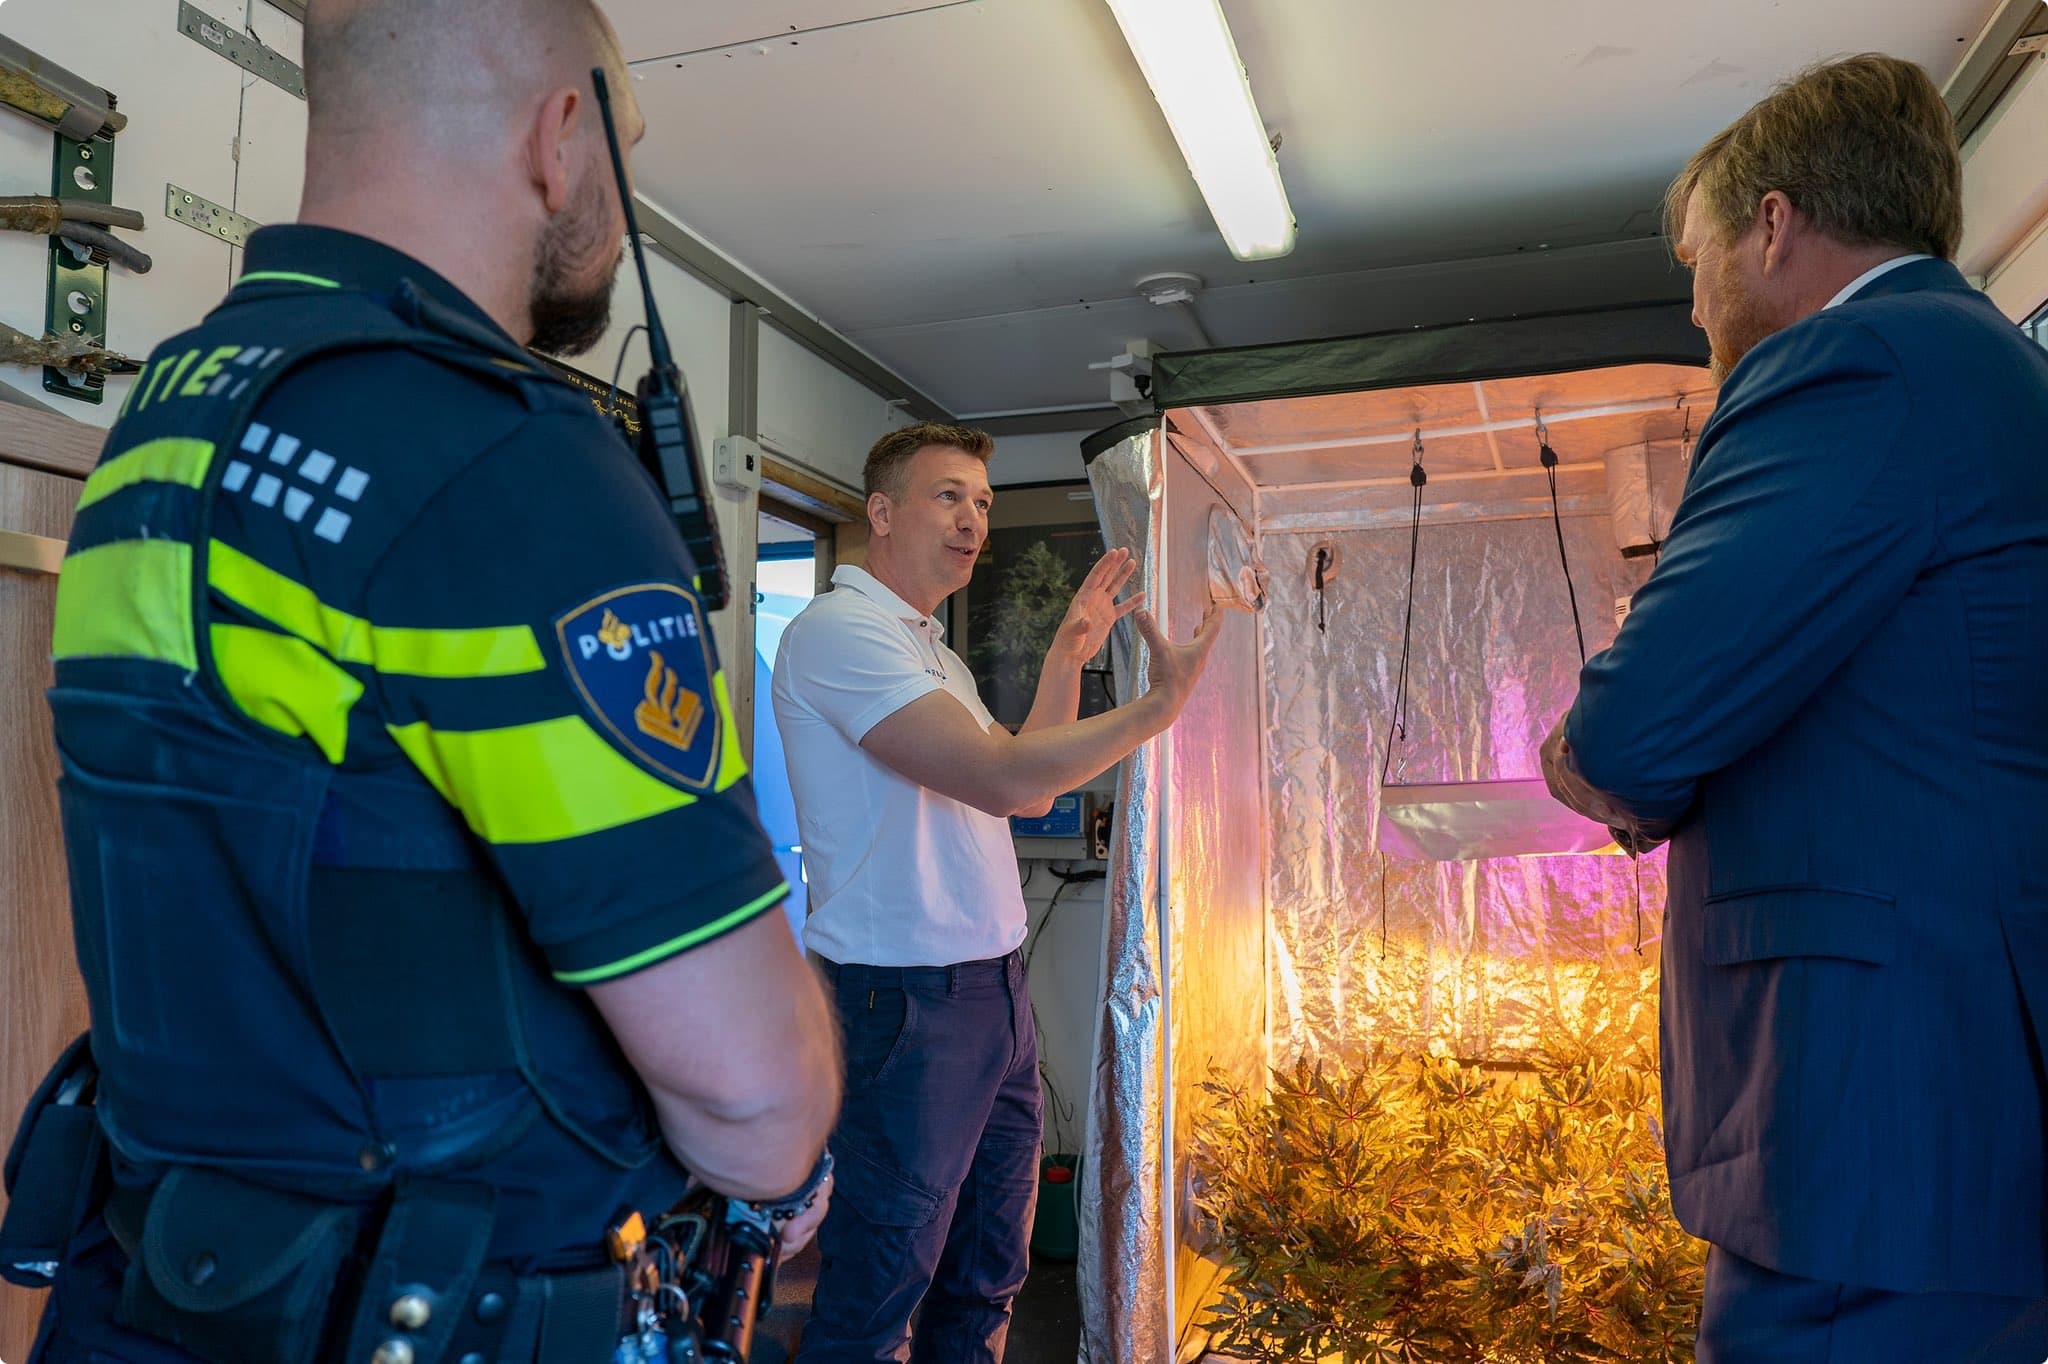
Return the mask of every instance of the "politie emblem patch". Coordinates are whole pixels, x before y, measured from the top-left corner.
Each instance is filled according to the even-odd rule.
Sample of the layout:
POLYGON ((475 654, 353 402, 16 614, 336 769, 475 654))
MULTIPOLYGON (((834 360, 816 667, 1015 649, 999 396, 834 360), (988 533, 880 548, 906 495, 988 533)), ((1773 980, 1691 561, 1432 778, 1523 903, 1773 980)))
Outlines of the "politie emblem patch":
POLYGON ((701 606, 692 591, 673 583, 648 583, 610 590, 556 618, 555 629, 567 671, 591 716, 629 754, 688 790, 707 791, 716 776, 722 745, 721 713, 713 689, 711 648, 701 606))

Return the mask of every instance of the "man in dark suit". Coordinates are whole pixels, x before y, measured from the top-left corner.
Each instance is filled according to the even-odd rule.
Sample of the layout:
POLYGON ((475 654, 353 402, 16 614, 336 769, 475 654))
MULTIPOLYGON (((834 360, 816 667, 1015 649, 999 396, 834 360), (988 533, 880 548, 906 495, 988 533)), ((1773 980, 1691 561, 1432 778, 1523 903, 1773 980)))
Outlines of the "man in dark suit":
POLYGON ((2019 1339, 2048 1289, 2042 1043, 2048 1010, 2048 359, 1950 264, 1960 238, 1961 165, 1948 110, 1918 66, 1868 54, 1814 68, 1785 84, 1707 144, 1674 183, 1667 205, 1678 257, 1694 271, 1695 321, 1707 331, 1722 389, 1662 556, 1612 648, 1586 664, 1578 697, 1543 751, 1553 793, 1641 849, 1670 839, 1669 893, 1663 950, 1665 1114, 1673 1206, 1685 1227, 1712 1243, 1697 1357, 1702 1364, 1989 1360, 2040 1363, 2048 1347, 2019 1339))

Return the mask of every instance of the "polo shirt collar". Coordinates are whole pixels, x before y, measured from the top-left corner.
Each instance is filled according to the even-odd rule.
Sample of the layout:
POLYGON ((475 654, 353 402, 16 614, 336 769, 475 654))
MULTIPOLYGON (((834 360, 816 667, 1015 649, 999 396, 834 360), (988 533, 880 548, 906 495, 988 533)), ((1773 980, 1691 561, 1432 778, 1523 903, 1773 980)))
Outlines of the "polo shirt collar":
POLYGON ((850 565, 836 567, 831 580, 835 587, 850 588, 878 604, 892 615, 909 623, 922 621, 927 623, 935 639, 943 639, 945 632, 944 622, 936 616, 927 616, 917 610, 863 568, 850 565))

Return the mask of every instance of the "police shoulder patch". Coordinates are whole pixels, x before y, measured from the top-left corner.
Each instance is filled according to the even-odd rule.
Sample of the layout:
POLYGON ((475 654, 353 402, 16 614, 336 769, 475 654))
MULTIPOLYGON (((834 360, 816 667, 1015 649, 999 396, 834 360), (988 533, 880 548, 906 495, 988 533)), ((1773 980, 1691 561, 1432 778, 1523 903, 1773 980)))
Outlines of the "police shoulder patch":
POLYGON ((717 774, 723 743, 723 715, 713 685, 714 667, 708 628, 700 602, 692 590, 672 582, 627 585, 604 593, 556 617, 555 630, 567 674, 595 724, 632 757, 675 784, 693 791, 708 791, 717 774))

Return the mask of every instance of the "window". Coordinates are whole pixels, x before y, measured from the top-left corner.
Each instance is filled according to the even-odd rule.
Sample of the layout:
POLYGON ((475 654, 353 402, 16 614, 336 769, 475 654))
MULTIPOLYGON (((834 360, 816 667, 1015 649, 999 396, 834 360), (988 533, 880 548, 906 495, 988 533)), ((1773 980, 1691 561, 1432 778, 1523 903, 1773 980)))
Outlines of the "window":
MULTIPOLYGON (((760 816, 791 892, 785 907, 792 927, 799 935, 807 910, 807 888, 802 861, 802 851, 780 735, 773 718, 770 699, 773 668, 784 629, 818 592, 818 560, 821 543, 820 528, 796 511, 779 507, 760 512, 758 560, 756 570, 754 785, 760 816)), ((830 538, 822 538, 829 558, 830 538)))
POLYGON ((2022 325, 2022 329, 2033 339, 2044 348, 2048 348, 2048 305, 2045 305, 2022 325))

